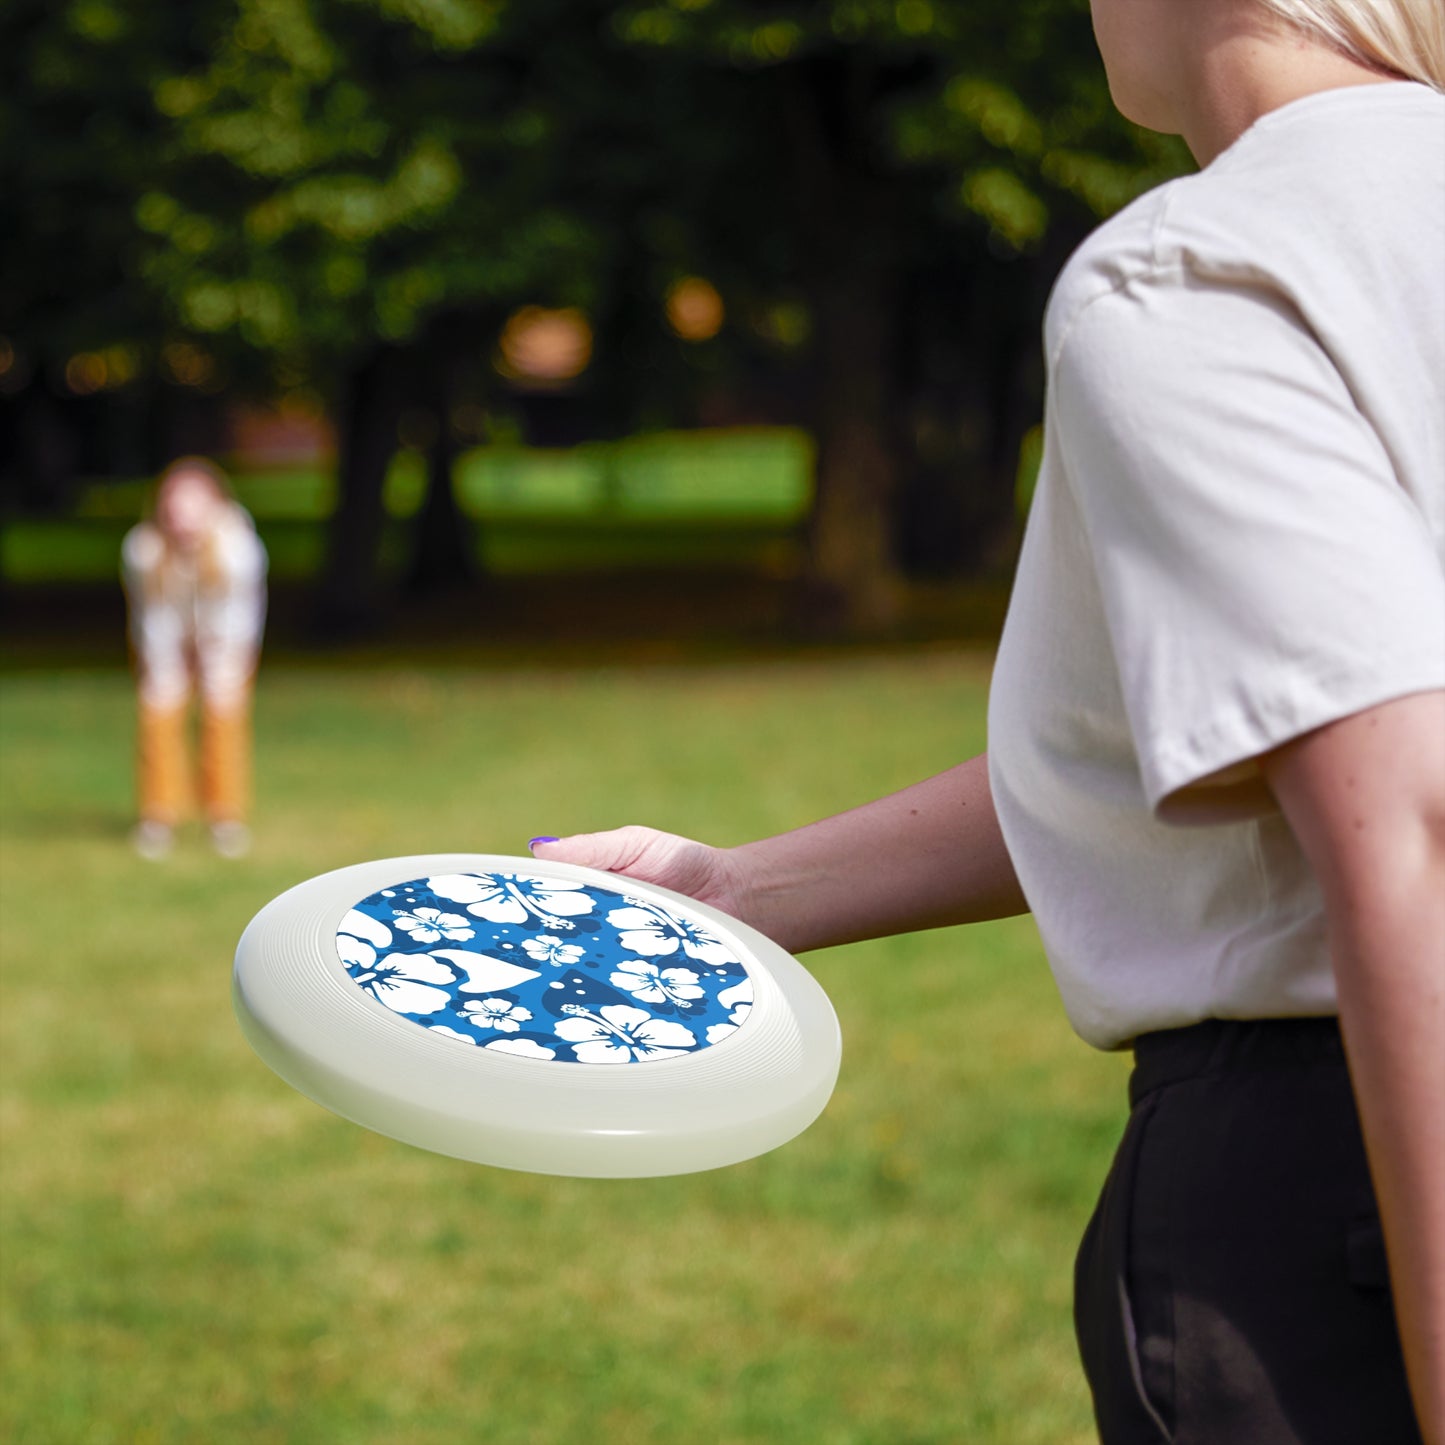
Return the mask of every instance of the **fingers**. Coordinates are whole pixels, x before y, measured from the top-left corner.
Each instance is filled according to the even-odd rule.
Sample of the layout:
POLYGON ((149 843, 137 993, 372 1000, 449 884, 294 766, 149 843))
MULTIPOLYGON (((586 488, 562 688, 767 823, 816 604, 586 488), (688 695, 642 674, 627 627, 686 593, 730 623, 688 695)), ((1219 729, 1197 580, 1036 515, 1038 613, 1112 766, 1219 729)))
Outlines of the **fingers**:
POLYGON ((532 855, 545 860, 564 862, 633 877, 697 897, 710 897, 718 888, 714 850, 687 838, 637 825, 607 831, 575 835, 560 839, 533 839, 532 855))
POLYGON ((617 829, 562 838, 541 837, 532 839, 529 846, 535 857, 632 877, 713 904, 727 912, 737 912, 745 901, 738 890, 738 876, 725 851, 680 836, 635 824, 617 829))
POLYGON ((559 839, 532 839, 531 850, 534 856, 551 861, 559 861, 611 872, 628 872, 645 850, 649 830, 633 826, 603 832, 578 834, 559 839))

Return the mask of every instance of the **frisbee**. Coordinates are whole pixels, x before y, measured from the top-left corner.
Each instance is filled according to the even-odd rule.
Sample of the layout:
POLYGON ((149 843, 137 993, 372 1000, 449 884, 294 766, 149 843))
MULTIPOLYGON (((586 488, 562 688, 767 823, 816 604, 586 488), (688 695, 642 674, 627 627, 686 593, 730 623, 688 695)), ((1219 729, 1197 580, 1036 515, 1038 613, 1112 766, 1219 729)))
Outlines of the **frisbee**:
POLYGON ((773 1149, 800 1133, 823 1111, 836 1081, 842 1047, 836 1016, 822 988, 796 960, 758 931, 696 900, 619 875, 531 858, 454 853, 396 858, 347 867, 300 883, 265 906, 245 929, 234 960, 233 1001, 243 1031, 260 1058, 296 1089, 339 1115, 382 1134, 442 1154, 508 1169, 585 1177, 639 1177, 687 1173, 732 1164, 773 1149))

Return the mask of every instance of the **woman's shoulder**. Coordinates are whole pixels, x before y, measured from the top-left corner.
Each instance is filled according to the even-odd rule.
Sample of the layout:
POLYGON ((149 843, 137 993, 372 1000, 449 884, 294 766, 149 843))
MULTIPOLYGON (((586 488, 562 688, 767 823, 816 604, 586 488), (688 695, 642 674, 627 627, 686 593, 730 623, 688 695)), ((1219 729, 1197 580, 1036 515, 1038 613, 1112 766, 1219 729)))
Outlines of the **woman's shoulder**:
POLYGON ((229 502, 216 528, 214 541, 218 557, 229 574, 244 575, 265 569, 266 553, 250 514, 239 503, 229 502))
POLYGON ((1142 196, 1093 232, 1066 263, 1051 296, 1046 324, 1049 360, 1053 361, 1082 315, 1101 298, 1127 294, 1132 287, 1243 287, 1270 292, 1309 319, 1336 311, 1355 291, 1371 292, 1376 306, 1399 294, 1414 311, 1435 308, 1443 285, 1439 257, 1445 253, 1445 98, 1421 85, 1399 84, 1317 93, 1265 115, 1205 170, 1167 182, 1142 196))
POLYGON ((1181 177, 1148 191, 1094 230, 1071 255, 1054 284, 1047 308, 1045 324, 1046 355, 1052 362, 1079 316, 1095 302, 1124 290, 1134 281, 1156 270, 1159 235, 1178 192, 1197 177, 1181 177))
POLYGON ((121 552, 123 566, 128 572, 139 573, 149 572, 161 564, 165 554, 165 543, 158 528, 151 522, 147 520, 138 523, 129 529, 123 538, 121 552))

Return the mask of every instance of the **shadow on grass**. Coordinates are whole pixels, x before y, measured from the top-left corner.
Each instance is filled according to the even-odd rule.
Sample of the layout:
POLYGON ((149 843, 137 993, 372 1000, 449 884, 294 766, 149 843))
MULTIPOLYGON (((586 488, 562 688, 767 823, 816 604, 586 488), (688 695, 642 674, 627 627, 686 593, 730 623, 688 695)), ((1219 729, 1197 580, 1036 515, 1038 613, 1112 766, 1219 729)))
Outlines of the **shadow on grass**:
MULTIPOLYGON (((884 635, 860 638, 820 625, 792 580, 735 572, 659 571, 627 577, 601 573, 492 579, 437 596, 395 598, 371 634, 320 644, 314 632, 314 593, 304 585, 284 583, 272 586, 265 649, 266 665, 579 666, 713 661, 917 648, 945 644, 994 645, 1007 604, 1007 581, 915 585, 909 589, 899 622, 884 635)), ((118 585, 13 585, 0 588, 0 611, 5 633, 0 670, 11 672, 125 666, 125 604, 118 585)))

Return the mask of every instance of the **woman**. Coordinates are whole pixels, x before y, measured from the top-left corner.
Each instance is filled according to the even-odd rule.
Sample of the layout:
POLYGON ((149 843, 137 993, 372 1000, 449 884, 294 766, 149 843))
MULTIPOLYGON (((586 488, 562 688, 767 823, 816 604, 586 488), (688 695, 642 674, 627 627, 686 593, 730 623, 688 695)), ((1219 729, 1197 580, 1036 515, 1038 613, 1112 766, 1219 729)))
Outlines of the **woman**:
POLYGON ((123 541, 122 560, 139 697, 137 766, 140 819, 132 839, 141 856, 155 860, 169 853, 175 829, 188 810, 192 794, 187 739, 192 692, 199 691, 201 708, 200 800, 215 851, 227 858, 242 857, 250 845, 246 817, 250 777, 250 707, 252 684, 264 621, 266 554, 248 514, 233 498, 222 472, 205 459, 190 457, 174 462, 160 477, 152 517, 133 528, 123 541))
POLYGON ((1145 196, 1090 238, 1064 271, 1049 305, 1046 455, 990 698, 990 753, 892 797, 780 837, 724 851, 639 828, 536 843, 537 854, 629 873, 719 904, 795 950, 1033 909, 1073 1024, 1094 1045, 1135 1050, 1131 1120, 1078 1258, 1075 1319, 1104 1442, 1445 1443, 1445 95, 1445 11, 1432 0, 1094 0, 1095 27, 1117 105, 1139 124, 1184 135, 1203 170, 1145 196))

